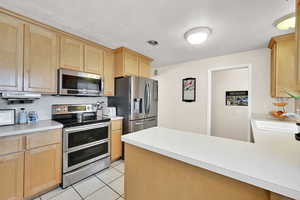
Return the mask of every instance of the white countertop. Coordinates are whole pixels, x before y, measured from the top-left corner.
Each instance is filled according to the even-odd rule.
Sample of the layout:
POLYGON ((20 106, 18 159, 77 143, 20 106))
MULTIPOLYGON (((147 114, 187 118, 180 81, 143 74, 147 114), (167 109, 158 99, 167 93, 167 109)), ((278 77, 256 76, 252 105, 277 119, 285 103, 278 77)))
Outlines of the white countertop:
POLYGON ((63 128, 63 125, 57 122, 50 120, 43 120, 32 123, 26 124, 20 124, 8 126, 0 126, 0 137, 12 136, 25 134, 42 131, 45 131, 53 129, 58 129, 63 128))
POLYGON ((108 117, 112 120, 121 120, 125 117, 120 116, 117 116, 113 117, 108 117))
POLYGON ((275 146, 261 145, 222 138, 164 128, 156 128, 147 129, 123 136, 122 141, 159 154, 202 168, 260 187, 291 198, 300 199, 300 144, 288 146, 283 143, 275 146))

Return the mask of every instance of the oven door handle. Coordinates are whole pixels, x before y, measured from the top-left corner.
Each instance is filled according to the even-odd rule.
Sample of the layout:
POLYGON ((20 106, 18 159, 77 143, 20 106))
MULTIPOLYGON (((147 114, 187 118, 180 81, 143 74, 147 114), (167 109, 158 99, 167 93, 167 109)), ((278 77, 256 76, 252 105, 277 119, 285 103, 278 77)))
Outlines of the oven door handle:
POLYGON ((100 124, 87 125, 76 127, 70 128, 66 128, 64 129, 64 133, 73 133, 82 131, 87 130, 99 128, 109 127, 109 124, 111 123, 98 123, 100 124))
POLYGON ((78 146, 71 148, 70 148, 63 152, 65 152, 70 153, 85 149, 93 146, 99 145, 105 143, 109 143, 110 141, 109 139, 105 139, 103 140, 94 142, 78 146))

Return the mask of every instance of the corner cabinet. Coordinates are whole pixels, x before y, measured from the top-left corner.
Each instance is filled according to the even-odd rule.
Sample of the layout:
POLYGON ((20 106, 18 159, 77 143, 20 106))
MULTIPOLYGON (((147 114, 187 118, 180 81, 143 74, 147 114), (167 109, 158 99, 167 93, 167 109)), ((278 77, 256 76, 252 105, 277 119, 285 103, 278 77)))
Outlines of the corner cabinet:
POLYGON ((150 78, 150 64, 152 61, 152 59, 142 55, 136 52, 126 48, 122 47, 123 48, 116 49, 115 52, 115 66, 116 68, 115 73, 115 77, 131 76, 131 75, 143 77, 150 78))
POLYGON ((56 33, 47 30, 34 25, 25 25, 24 56, 24 91, 38 92, 47 93, 56 93, 56 77, 57 69, 58 47, 58 39, 56 33))
POLYGON ((23 87, 23 38, 24 26, 23 22, 9 16, 0 13, 0 36, 1 40, 0 51, 0 90, 22 91, 23 87))
POLYGON ((115 91, 114 90, 114 74, 115 70, 114 59, 114 53, 112 52, 105 51, 104 54, 104 70, 103 74, 104 80, 104 96, 114 96, 115 91))
POLYGON ((62 68, 74 70, 79 71, 84 71, 84 44, 80 41, 70 38, 62 36, 61 35, 60 46, 60 67, 62 68))
POLYGON ((297 73, 298 71, 296 65, 296 50, 295 33, 284 35, 272 38, 269 44, 269 48, 271 49, 271 97, 289 97, 284 91, 285 89, 292 90, 299 90, 297 82, 297 73))

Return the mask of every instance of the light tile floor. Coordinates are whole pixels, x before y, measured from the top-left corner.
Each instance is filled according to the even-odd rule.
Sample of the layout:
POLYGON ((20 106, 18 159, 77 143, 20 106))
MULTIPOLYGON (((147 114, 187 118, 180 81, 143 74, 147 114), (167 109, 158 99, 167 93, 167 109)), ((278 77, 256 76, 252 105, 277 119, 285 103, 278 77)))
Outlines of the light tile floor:
POLYGON ((47 193, 35 199, 36 200, 101 200, 124 200, 124 162, 120 160, 115 162, 111 164, 111 167, 99 173, 81 181, 65 189, 58 188, 47 193))

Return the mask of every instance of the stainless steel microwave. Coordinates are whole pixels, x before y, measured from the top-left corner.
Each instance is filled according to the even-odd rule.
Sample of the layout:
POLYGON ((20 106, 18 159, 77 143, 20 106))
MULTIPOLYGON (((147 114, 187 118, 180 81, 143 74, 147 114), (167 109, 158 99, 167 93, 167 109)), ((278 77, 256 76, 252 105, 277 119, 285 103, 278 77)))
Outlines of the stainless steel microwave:
POLYGON ((81 96, 102 96, 103 94, 103 80, 100 75, 93 74, 64 69, 59 69, 58 72, 58 94, 60 95, 81 96))

